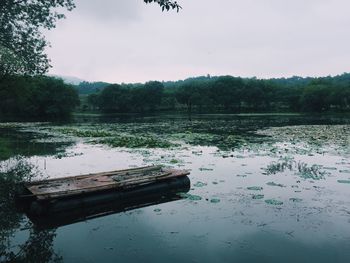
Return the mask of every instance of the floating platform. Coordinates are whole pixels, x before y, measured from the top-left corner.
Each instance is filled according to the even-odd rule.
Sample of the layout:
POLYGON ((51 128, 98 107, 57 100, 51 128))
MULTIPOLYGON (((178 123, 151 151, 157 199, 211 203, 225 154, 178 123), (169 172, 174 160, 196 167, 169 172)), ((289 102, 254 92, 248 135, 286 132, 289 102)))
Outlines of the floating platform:
POLYGON ((106 205, 112 205, 115 207, 126 207, 130 204, 142 201, 142 199, 152 199, 152 196, 159 196, 160 193, 164 195, 180 192, 187 192, 190 188, 189 172, 185 170, 166 169, 160 166, 148 166, 139 168, 99 173, 60 178, 39 181, 23 184, 23 190, 18 195, 18 200, 26 212, 32 216, 41 216, 60 213, 74 210, 106 205))

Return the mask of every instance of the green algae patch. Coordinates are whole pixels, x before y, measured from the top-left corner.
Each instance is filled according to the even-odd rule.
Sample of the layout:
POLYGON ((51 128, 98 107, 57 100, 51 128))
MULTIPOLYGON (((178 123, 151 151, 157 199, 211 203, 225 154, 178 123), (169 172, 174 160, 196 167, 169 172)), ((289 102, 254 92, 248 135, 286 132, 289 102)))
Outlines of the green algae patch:
POLYGON ((167 141, 151 137, 135 136, 123 135, 119 135, 112 138, 106 138, 98 141, 98 143, 106 144, 112 147, 117 147, 136 148, 168 148, 172 147, 176 145, 167 141))
POLYGON ((339 170, 340 173, 349 173, 350 175, 350 170, 339 170))
POLYGON ((57 131, 63 134, 68 135, 72 135, 78 137, 89 138, 106 137, 110 137, 114 135, 110 132, 104 130, 94 129, 87 129, 69 128, 60 128, 55 131, 57 131))
POLYGON ((193 201, 198 201, 202 200, 202 197, 197 195, 193 195, 186 193, 179 193, 178 195, 183 198, 193 201))
POLYGON ((285 187, 286 187, 286 186, 282 184, 278 184, 274 182, 268 182, 267 185, 272 186, 283 187, 281 188, 285 187))
POLYGON ((192 186, 197 187, 202 187, 207 186, 207 184, 202 182, 199 182, 199 181, 192 186))
POLYGON ((279 205, 283 205, 283 202, 275 199, 268 199, 264 201, 266 202, 265 203, 269 204, 270 205, 277 205, 275 206, 279 205))
POLYGON ((209 201, 212 203, 219 203, 221 200, 217 198, 213 198, 209 201))
POLYGON ((258 195, 252 195, 252 199, 257 200, 263 199, 264 197, 264 195, 260 194, 256 194, 258 195))
POLYGON ((290 198, 289 201, 293 202, 298 203, 303 201, 303 199, 299 198, 290 198))
POLYGON ((255 186, 250 186, 252 187, 247 187, 248 190, 255 191, 259 191, 263 190, 263 187, 255 186))
POLYGON ((350 184, 350 180, 337 180, 338 183, 346 184, 350 184))

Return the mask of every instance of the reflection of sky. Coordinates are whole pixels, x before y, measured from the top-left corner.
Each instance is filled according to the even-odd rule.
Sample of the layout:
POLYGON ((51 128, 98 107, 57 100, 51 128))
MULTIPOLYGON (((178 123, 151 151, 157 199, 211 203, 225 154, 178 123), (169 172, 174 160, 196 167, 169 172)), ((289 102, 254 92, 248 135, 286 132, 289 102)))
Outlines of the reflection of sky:
MULTIPOLYGON (((217 154, 215 147, 193 147, 188 150, 170 151, 151 151, 151 161, 143 162, 143 155, 81 144, 74 150, 84 154, 80 156, 60 159, 47 159, 47 173, 61 176, 73 174, 126 168, 133 165, 150 164, 154 160, 162 159, 164 163, 169 162, 173 153, 181 159, 181 168, 191 169, 192 194, 203 197, 200 201, 183 200, 149 207, 93 220, 58 229, 55 247, 62 252, 65 261, 72 262, 78 258, 83 261, 98 257, 110 263, 117 256, 128 262, 135 262, 146 259, 152 262, 161 262, 170 255, 170 263, 186 258, 200 262, 213 262, 217 260, 251 260, 266 256, 267 262, 278 262, 283 258, 285 262, 303 259, 308 252, 318 262, 327 262, 336 254, 341 257, 349 258, 349 254, 340 251, 350 244, 349 217, 349 185, 336 183, 340 176, 347 176, 333 170, 333 176, 320 181, 304 180, 290 171, 273 175, 263 175, 261 168, 267 166, 274 158, 267 156, 257 156, 250 152, 239 152, 240 158, 223 158, 217 154), (272 206, 265 203, 265 199, 275 199, 285 202, 280 206, 272 206), (248 186, 263 186, 263 191, 247 191, 248 186), (252 194, 264 194, 264 200, 252 200, 252 194), (284 184, 285 188, 266 185, 269 181, 284 184), (192 187, 197 182, 207 183, 205 187, 192 187), (206 201, 216 197, 221 201, 216 204, 206 201), (299 198, 304 199, 299 203, 291 202, 289 198, 299 198), (201 155, 192 154, 192 151, 202 151, 201 155), (75 246, 67 245, 68 240, 75 246), (199 168, 214 169, 206 171, 199 168), (160 212, 154 211, 158 207, 160 212)), ((343 159, 338 156, 316 156, 295 156, 296 160, 302 160, 308 164, 321 163, 325 166, 336 166, 343 159)))

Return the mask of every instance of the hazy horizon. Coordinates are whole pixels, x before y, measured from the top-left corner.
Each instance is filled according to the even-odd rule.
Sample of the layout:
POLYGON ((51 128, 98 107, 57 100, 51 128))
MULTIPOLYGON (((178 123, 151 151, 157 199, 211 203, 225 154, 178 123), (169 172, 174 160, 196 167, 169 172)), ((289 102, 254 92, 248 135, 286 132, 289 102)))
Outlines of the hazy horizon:
MULTIPOLYGON (((135 82, 137 81, 126 82, 120 81, 122 82, 111 82, 98 79, 96 80, 89 80, 80 78, 75 76, 61 75, 52 74, 48 74, 48 76, 51 76, 64 79, 65 80, 70 80, 67 82, 82 82, 84 81, 93 83, 94 82, 104 82, 112 84, 130 84, 145 83, 150 81, 171 82, 183 81, 187 79, 193 78, 206 77, 208 74, 205 75, 189 76, 184 78, 178 79, 160 80, 162 79, 148 79, 150 80, 135 82)), ((349 72, 343 72, 343 73, 331 75, 317 76, 286 76, 288 77, 281 76, 283 77, 257 78, 256 76, 246 77, 239 76, 225 75, 213 75, 209 74, 212 77, 229 76, 246 79, 252 78, 263 79, 261 80, 276 79, 280 79, 284 78, 286 79, 295 77, 308 78, 317 78, 330 77, 334 77, 339 76, 345 74, 350 74, 349 72)))
POLYGON ((59 22, 56 28, 45 34, 53 46, 47 49, 53 67, 49 74, 77 77, 89 81, 103 81, 117 83, 145 82, 150 80, 173 81, 195 76, 212 75, 228 75, 244 77, 274 78, 298 76, 305 77, 315 77, 340 75, 344 72, 349 72, 350 50, 350 38, 348 34, 349 17, 347 13, 350 3, 344 0, 325 1, 327 0, 293 1, 267 0, 262 2, 257 0, 222 0, 219 5, 209 0, 183 0, 179 1, 183 8, 180 12, 162 12, 157 5, 147 5, 141 0, 102 0, 97 3, 94 1, 76 0, 77 8, 68 14, 66 19, 59 22))

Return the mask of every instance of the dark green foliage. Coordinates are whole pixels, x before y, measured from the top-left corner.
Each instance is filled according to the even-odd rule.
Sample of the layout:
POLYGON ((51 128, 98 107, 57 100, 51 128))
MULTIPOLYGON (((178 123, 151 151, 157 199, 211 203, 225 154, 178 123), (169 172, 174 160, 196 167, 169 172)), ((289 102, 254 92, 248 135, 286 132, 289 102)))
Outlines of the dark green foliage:
POLYGON ((0 75, 11 74, 41 74, 46 72, 49 67, 49 61, 46 54, 44 53, 47 42, 43 36, 42 29, 53 29, 58 19, 65 18, 63 14, 57 11, 60 7, 71 11, 75 7, 72 0, 0 0, 0 75))
POLYGON ((62 80, 43 76, 39 77, 19 76, 9 76, 7 77, 3 77, 0 82, 0 97, 1 101, 0 108, 0 116, 26 118, 60 118, 67 117, 79 103, 78 95, 75 89, 70 85, 65 84, 62 80))
POLYGON ((303 78, 295 77, 287 79, 277 79, 261 80, 254 78, 246 79, 229 76, 192 78, 181 81, 160 83, 155 81, 144 84, 113 85, 109 86, 99 93, 89 95, 88 102, 92 109, 99 109, 105 112, 141 112, 159 110, 181 110, 201 112, 232 112, 236 113, 243 112, 313 112, 336 111, 348 111, 350 107, 350 73, 334 77, 318 78, 303 78))
POLYGON ((93 94, 89 95, 88 100, 92 107, 98 107, 102 111, 106 113, 123 112, 121 113, 130 112, 134 112, 153 111, 157 109, 161 103, 163 96, 163 90, 164 88, 162 82, 152 81, 147 83, 144 85, 123 85, 113 84, 105 88, 98 94, 93 94))
POLYGON ((22 223, 24 222, 24 218, 22 214, 17 212, 14 208, 16 206, 15 201, 15 194, 19 192, 21 183, 28 182, 41 177, 36 168, 31 164, 20 157, 0 164, 0 241, 0 258, 1 262, 58 262, 62 259, 54 252, 53 245, 53 240, 55 236, 55 230, 38 230, 32 227, 30 228, 30 232, 27 241, 23 244, 18 246, 18 249, 13 249, 14 245, 11 240, 12 233, 20 228, 22 223))
POLYGON ((171 9, 176 9, 178 12, 180 8, 181 10, 181 6, 175 1, 169 0, 144 0, 145 3, 151 3, 153 2, 159 4, 161 7, 163 12, 164 10, 169 11, 171 9))
POLYGON ((79 83, 76 87, 77 90, 79 94, 93 94, 102 90, 106 87, 110 85, 110 83, 102 82, 84 82, 86 81, 79 83))

